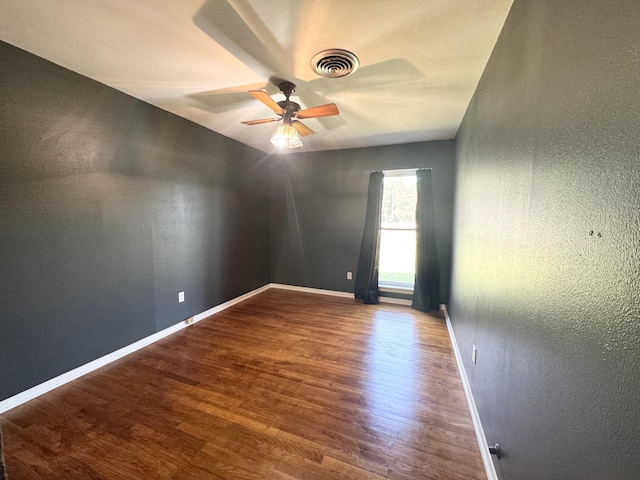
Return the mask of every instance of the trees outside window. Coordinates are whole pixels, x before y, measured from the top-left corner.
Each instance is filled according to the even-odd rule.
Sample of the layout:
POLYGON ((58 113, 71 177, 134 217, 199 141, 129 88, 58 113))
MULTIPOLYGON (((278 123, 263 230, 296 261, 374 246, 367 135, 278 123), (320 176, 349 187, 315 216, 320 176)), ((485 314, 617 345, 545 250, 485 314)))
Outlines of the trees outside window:
POLYGON ((385 173, 382 206, 379 269, 379 282, 384 285, 406 287, 413 287, 415 276, 416 235, 416 216, 417 194, 415 171, 395 173, 385 173))

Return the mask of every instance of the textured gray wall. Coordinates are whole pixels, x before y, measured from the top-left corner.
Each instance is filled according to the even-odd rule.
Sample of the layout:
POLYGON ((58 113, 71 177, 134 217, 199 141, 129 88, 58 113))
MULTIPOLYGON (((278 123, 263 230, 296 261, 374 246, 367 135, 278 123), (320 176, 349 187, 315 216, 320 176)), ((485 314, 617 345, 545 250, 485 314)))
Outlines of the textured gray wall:
POLYGON ((346 280, 346 271, 356 272, 365 216, 369 175, 371 171, 422 167, 433 168, 434 196, 437 226, 437 246, 441 269, 441 294, 444 302, 448 300, 455 147, 453 140, 380 147, 283 155, 273 159, 271 174, 273 189, 271 216, 271 236, 272 278, 273 282, 348 292, 353 292, 354 280, 346 280))
POLYGON ((257 169, 263 156, 259 152, 6 44, 0 43, 0 331, 0 400, 1 400, 269 282, 269 189, 259 183, 264 175, 257 169), (177 304, 177 291, 185 290, 186 302, 177 304))
POLYGON ((457 182, 451 317, 489 444, 499 442, 505 451, 503 460, 495 463, 501 478, 511 480, 640 479, 640 158, 639 121, 640 101, 640 2, 635 0, 604 2, 597 0, 558 1, 554 0, 516 1, 457 137, 457 182), (470 363, 473 342, 479 348, 477 365, 470 363))

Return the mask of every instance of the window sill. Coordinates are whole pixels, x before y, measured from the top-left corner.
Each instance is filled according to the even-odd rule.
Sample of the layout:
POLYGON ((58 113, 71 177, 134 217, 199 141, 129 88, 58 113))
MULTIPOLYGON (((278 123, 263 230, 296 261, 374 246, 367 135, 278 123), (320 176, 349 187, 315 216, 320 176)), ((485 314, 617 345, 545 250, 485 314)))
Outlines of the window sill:
POLYGON ((384 292, 401 294, 412 295, 414 289, 413 285, 407 284, 398 283, 390 282, 379 282, 379 291, 384 292))

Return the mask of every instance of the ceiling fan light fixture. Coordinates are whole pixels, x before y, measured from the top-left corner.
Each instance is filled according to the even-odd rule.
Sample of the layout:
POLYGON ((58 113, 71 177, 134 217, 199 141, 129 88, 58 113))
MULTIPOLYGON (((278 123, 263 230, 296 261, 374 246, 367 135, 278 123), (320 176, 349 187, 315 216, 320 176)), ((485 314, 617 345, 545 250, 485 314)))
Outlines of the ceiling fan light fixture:
POLYGON ((278 147, 291 149, 295 148, 299 148, 303 146, 297 131, 293 125, 289 124, 285 124, 278 127, 275 134, 271 139, 272 144, 278 147))

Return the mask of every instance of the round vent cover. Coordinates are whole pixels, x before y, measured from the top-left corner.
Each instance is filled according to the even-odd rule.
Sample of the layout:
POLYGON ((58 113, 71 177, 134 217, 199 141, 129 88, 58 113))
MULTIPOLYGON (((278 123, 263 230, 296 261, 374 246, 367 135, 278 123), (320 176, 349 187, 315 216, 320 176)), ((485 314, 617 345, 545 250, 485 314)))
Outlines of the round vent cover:
POLYGON ((355 72, 359 65, 359 60, 354 54, 348 51, 340 49, 331 49, 320 52, 313 57, 311 61, 311 65, 315 73, 322 77, 331 78, 337 78, 346 76, 355 72))

